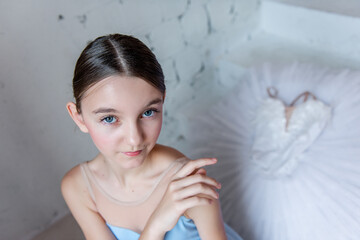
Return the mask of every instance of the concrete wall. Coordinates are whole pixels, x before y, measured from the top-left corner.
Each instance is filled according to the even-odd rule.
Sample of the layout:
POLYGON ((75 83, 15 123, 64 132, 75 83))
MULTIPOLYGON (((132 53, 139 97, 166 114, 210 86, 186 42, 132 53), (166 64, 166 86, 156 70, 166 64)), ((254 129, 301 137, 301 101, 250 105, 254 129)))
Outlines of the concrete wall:
POLYGON ((342 1, 328 0, 269 0, 271 1, 288 4, 316 10, 328 12, 345 15, 356 17, 360 17, 360 2, 357 0, 346 0, 342 1))
MULTIPOLYGON (((238 45, 219 58, 219 62, 232 62, 238 67, 249 67, 262 62, 275 62, 282 64, 297 61, 338 68, 360 69, 360 17, 354 17, 347 14, 343 14, 326 11, 329 7, 334 5, 333 1, 329 1, 327 5, 323 5, 324 12, 312 7, 297 6, 293 0, 268 0, 262 2, 259 14, 259 23, 256 29, 249 35, 245 41, 237 41, 238 45)), ((227 84, 230 84, 229 78, 226 79, 227 84)), ((322 1, 314 1, 313 4, 318 3, 322 1)), ((360 13, 360 5, 357 10, 360 13)))
POLYGON ((76 129, 65 108, 66 101, 72 100, 71 79, 75 62, 86 42, 104 34, 119 32, 136 36, 152 48, 162 64, 167 80, 168 88, 164 131, 160 138, 160 142, 182 148, 183 137, 180 133, 186 125, 180 120, 182 115, 187 109, 182 107, 185 103, 194 102, 205 94, 217 93, 214 89, 219 87, 213 77, 213 60, 233 43, 234 39, 240 39, 255 26, 259 4, 258 0, 228 0, 224 1, 208 0, 179 0, 175 1, 161 0, 110 0, 106 1, 94 0, 61 1, 49 0, 2 0, 0 4, 0 202, 0 239, 25 239, 35 232, 39 232, 68 211, 60 193, 59 183, 65 172, 75 165, 91 158, 97 153, 88 136, 76 129))

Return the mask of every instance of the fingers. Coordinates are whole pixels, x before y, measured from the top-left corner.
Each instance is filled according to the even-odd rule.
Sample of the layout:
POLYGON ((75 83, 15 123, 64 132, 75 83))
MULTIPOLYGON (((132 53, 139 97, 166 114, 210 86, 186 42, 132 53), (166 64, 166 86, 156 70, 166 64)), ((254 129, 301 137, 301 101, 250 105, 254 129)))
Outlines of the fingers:
POLYGON ((196 206, 210 204, 214 201, 220 197, 216 190, 221 188, 221 184, 214 179, 206 175, 206 170, 201 167, 203 167, 217 163, 217 159, 213 158, 204 158, 187 162, 175 175, 172 181, 169 185, 167 190, 167 194, 169 200, 174 204, 172 209, 177 209, 177 213, 182 213, 188 209, 196 206))
POLYGON ((220 189, 222 185, 214 179, 205 175, 200 174, 196 174, 171 182, 169 186, 169 190, 172 194, 173 200, 177 201, 181 200, 198 195, 199 196, 203 196, 207 198, 211 198, 218 199, 219 195, 215 189, 220 189))
POLYGON ((176 175, 176 178, 183 178, 195 172, 199 169, 205 166, 211 165, 216 163, 217 161, 217 159, 213 158, 201 158, 203 159, 199 159, 190 161, 183 166, 176 175))
POLYGON ((199 168, 201 169, 197 169, 193 174, 190 175, 196 174, 199 174, 206 175, 207 173, 205 169, 203 168, 199 168))
POLYGON ((207 186, 219 189, 221 188, 221 184, 215 180, 215 179, 205 175, 201 174, 193 174, 195 175, 187 176, 187 177, 176 180, 171 183, 173 186, 175 190, 179 189, 195 184, 199 183, 209 185, 207 186))
POLYGON ((176 205, 177 210, 183 214, 185 211, 191 208, 202 205, 207 205, 212 203, 213 201, 214 200, 205 197, 195 196, 182 200, 182 204, 176 205))
POLYGON ((153 222, 158 221, 164 222, 163 219, 166 219, 165 224, 161 224, 161 228, 166 230, 173 228, 181 215, 187 210, 197 206, 210 204, 218 199, 219 195, 216 190, 221 188, 221 185, 214 179, 206 175, 206 171, 203 167, 214 164, 218 161, 213 158, 204 158, 202 159, 192 160, 181 166, 180 171, 179 169, 175 175, 174 173, 172 180, 168 185, 167 189, 161 201, 152 215, 153 222))
POLYGON ((195 196, 201 196, 207 198, 211 198, 218 199, 219 197, 218 193, 215 190, 215 189, 206 184, 201 183, 198 183, 191 185, 182 189, 179 192, 178 190, 174 196, 175 199, 173 200, 181 200, 189 198, 195 196))

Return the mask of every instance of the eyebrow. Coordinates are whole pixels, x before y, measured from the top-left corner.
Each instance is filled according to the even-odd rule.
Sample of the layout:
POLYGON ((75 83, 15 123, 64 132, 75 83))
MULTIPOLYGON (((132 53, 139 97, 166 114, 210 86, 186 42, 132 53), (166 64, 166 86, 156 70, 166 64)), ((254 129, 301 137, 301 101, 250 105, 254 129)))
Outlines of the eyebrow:
POLYGON ((159 98, 155 99, 150 102, 148 102, 150 103, 145 106, 148 107, 155 104, 161 103, 163 100, 159 98))
POLYGON ((116 110, 112 108, 99 108, 93 111, 94 114, 105 113, 117 113, 117 110, 116 110))
MULTIPOLYGON (((115 109, 111 108, 105 108, 101 107, 93 111, 94 114, 107 113, 117 113, 119 112, 115 109)), ((145 107, 145 108, 155 104, 161 103, 163 100, 159 98, 157 99, 155 99, 148 103, 145 107)))

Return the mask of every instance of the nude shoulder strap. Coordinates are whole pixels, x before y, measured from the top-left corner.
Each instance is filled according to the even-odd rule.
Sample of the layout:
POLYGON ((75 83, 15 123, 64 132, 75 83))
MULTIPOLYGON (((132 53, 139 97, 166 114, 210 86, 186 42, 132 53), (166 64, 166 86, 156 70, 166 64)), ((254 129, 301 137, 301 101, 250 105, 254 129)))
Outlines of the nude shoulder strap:
POLYGON ((80 164, 80 167, 82 175, 87 187, 89 193, 91 197, 94 202, 95 203, 96 203, 95 198, 95 197, 90 181, 89 177, 90 178, 89 170, 87 164, 87 162, 83 162, 85 163, 80 164))

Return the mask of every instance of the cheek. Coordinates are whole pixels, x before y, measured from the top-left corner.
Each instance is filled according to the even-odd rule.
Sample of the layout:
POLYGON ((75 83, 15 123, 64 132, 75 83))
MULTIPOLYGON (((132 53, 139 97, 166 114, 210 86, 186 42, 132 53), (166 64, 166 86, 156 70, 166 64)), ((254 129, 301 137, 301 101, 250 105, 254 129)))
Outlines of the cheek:
POLYGON ((107 149, 107 148, 111 147, 114 142, 114 140, 110 133, 99 131, 100 130, 94 131, 93 129, 89 129, 89 133, 92 139, 92 140, 96 146, 100 151, 107 149))
POLYGON ((162 125, 162 118, 160 118, 160 119, 155 125, 154 123, 153 130, 152 134, 153 138, 157 140, 160 134, 162 125))
POLYGON ((154 129, 154 137, 156 137, 156 140, 159 136, 161 131, 162 126, 162 122, 161 122, 157 124, 154 129))
POLYGON ((155 123, 150 124, 147 126, 146 127, 147 130, 146 130, 148 138, 152 140, 153 141, 157 141, 158 138, 160 134, 162 126, 162 120, 160 117, 159 121, 153 122, 155 123))

